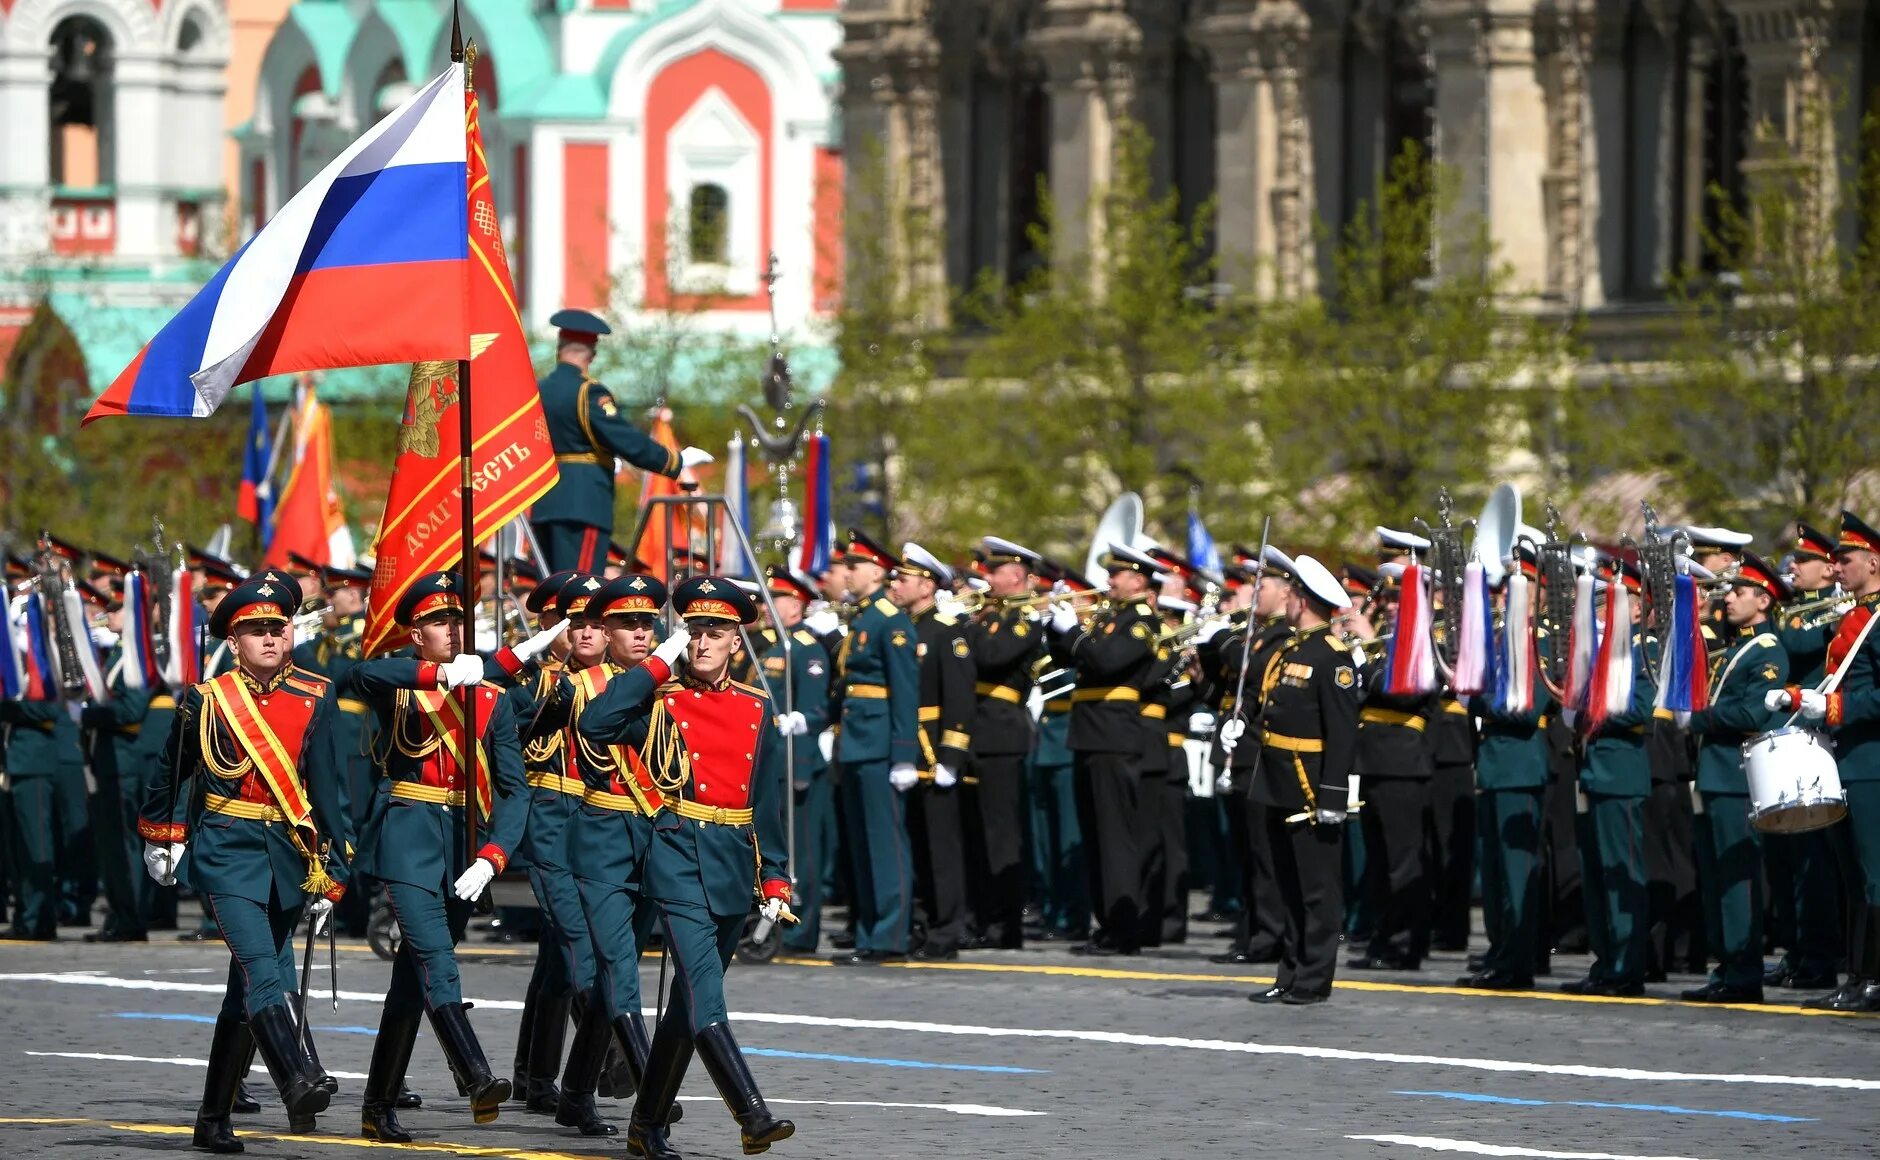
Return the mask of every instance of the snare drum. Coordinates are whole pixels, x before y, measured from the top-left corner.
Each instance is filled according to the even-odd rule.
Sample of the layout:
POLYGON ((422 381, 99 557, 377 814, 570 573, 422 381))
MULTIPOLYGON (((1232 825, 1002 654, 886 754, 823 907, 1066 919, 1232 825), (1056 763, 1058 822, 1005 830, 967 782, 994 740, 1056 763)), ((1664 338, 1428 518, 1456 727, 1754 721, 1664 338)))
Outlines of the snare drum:
POLYGON ((1847 806, 1831 745, 1823 734, 1811 729, 1793 726, 1759 734, 1741 747, 1751 802, 1750 821, 1762 832, 1799 833, 1826 827, 1846 816, 1847 806))

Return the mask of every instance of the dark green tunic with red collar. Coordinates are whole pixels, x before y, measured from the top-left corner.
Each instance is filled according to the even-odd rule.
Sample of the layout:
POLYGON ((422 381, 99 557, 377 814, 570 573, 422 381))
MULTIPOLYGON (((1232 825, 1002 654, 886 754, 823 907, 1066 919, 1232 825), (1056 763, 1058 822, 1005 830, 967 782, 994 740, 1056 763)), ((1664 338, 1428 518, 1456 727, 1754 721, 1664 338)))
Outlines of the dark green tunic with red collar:
POLYGON ((614 462, 618 457, 638 468, 676 479, 681 471, 678 453, 663 446, 626 419, 606 387, 566 362, 558 364, 539 384, 543 408, 559 470, 559 482, 532 507, 531 518, 536 523, 565 522, 598 528, 603 540, 613 528, 615 483, 614 462))

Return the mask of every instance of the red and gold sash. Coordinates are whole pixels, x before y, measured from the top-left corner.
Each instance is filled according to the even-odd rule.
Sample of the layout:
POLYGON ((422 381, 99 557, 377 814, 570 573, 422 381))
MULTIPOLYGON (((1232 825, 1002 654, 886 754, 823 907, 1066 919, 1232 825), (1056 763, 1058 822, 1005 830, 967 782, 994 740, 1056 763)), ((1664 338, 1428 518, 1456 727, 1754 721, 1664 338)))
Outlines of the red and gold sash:
MULTIPOLYGON (((614 781, 635 799, 644 816, 650 817, 662 807, 665 800, 655 786, 638 750, 630 745, 611 744, 607 749, 615 770, 614 781)), ((583 670, 574 676, 577 694, 568 729, 571 735, 576 732, 581 713, 589 702, 603 691, 615 673, 604 663, 583 670)), ((570 746, 571 752, 578 751, 578 746, 570 746)))
POLYGON ((197 686, 228 727, 286 820, 288 835, 310 868, 302 890, 323 895, 335 887, 317 853, 318 838, 311 815, 311 804, 297 768, 301 750, 319 700, 284 686, 270 694, 265 712, 238 671, 230 671, 197 686))
MULTIPOLYGON (((411 696, 428 720, 442 750, 454 762, 458 772, 470 769, 460 741, 465 727, 460 699, 454 692, 443 690, 412 690, 411 696)), ((475 766, 475 799, 480 818, 488 820, 491 808, 490 775, 487 750, 481 739, 489 724, 495 705, 494 691, 480 685, 476 691, 476 742, 478 759, 475 766)))

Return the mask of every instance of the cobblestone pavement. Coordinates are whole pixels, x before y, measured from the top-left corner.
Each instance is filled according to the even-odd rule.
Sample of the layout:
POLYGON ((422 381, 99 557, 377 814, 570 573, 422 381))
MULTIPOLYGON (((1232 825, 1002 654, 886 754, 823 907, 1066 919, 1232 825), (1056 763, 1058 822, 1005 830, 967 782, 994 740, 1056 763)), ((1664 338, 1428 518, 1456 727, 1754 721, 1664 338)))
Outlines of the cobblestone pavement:
MULTIPOLYGON (((1715 1160, 1880 1157, 1880 1018, 1804 1015, 1786 991, 1769 1008, 1709 1009, 1675 1002, 1676 990, 1697 980, 1674 978, 1647 1001, 1489 995, 1452 990, 1462 955, 1439 955, 1419 974, 1342 976, 1332 1002, 1312 1008, 1261 1008, 1245 1001, 1264 976, 1206 962, 1221 942, 1200 936, 1192 943, 1127 959, 1080 961, 1058 946, 966 956, 960 963, 841 969, 811 959, 733 968, 729 988, 734 1024, 764 1091, 799 1131, 771 1155, 804 1158, 977 1156, 1048 1157, 1412 1157, 1458 1155, 1715 1160)), ((0 1155, 135 1157, 189 1151, 188 1134, 228 958, 220 944, 180 944, 160 933, 150 945, 9 945, 0 947, 0 1057, 10 1077, 0 1115, 0 1155)), ((236 1117, 251 1156, 343 1158, 360 1153, 355 1114, 389 965, 359 944, 341 946, 337 1013, 320 963, 312 1014, 324 1061, 342 1085, 316 1136, 291 1137, 270 1091, 259 1115, 236 1117)), ((513 1105, 494 1125, 474 1127, 427 1029, 414 1056, 411 1080, 426 1106, 403 1117, 430 1155, 622 1156, 621 1139, 585 1140, 513 1105)), ((465 944, 465 991, 487 1051, 500 1068, 510 1061, 532 951, 473 939, 465 944)), ((740 1156, 735 1126, 695 1067, 675 1142, 689 1158, 740 1156)), ((1585 960, 1561 957, 1552 983, 1579 976, 1585 960)), ((643 967, 649 996, 660 978, 659 959, 643 967)), ((625 1104, 602 1103, 622 1123, 625 1104)))

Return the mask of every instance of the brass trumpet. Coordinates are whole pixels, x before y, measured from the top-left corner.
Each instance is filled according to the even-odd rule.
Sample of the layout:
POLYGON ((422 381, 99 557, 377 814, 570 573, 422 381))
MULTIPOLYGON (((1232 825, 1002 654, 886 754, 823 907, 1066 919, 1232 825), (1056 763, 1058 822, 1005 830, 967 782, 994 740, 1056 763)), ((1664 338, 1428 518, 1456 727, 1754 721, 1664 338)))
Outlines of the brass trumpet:
POLYGON ((1156 637, 1157 645, 1180 643, 1184 643, 1198 636, 1201 631, 1211 625, 1230 623, 1235 613, 1218 613, 1213 615, 1199 617, 1186 623, 1165 630, 1156 637))
POLYGON ((1836 623, 1855 608, 1858 601, 1847 593, 1817 598, 1789 606, 1781 610, 1781 615, 1787 619, 1790 628, 1807 630, 1824 627, 1836 623))

